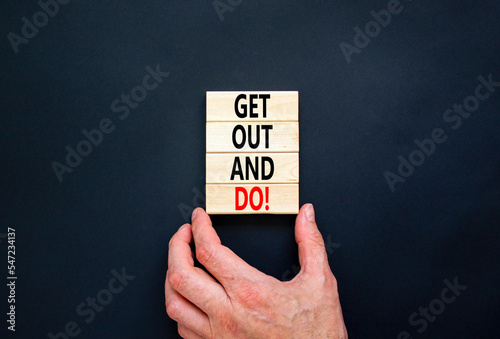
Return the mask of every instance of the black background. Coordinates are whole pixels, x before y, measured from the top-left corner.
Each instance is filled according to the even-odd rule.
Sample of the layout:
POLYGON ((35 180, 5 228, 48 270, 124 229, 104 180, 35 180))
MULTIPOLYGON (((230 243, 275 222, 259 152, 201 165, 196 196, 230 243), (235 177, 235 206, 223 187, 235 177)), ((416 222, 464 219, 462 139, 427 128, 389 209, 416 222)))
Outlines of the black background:
MULTIPOLYGON (((17 318, 15 338, 47 338, 47 334, 62 331, 69 320, 79 323, 82 338, 176 338, 176 324, 165 315, 163 286, 167 264, 168 240, 185 221, 183 210, 203 205, 205 140, 205 91, 210 90, 299 90, 300 100, 300 203, 314 202, 320 231, 331 245, 330 263, 337 278, 346 324, 351 338, 395 338, 403 330, 416 337, 441 338, 494 338, 500 335, 499 249, 500 203, 500 88, 454 131, 441 119, 445 111, 474 93, 480 75, 500 81, 499 52, 500 25, 498 1, 402 1, 403 11, 348 63, 338 45, 342 42, 353 44, 355 26, 362 27, 371 20, 370 11, 386 8, 388 1, 246 1, 224 13, 222 22, 210 1, 71 1, 16 53, 7 38, 9 32, 20 34, 23 16, 30 18, 40 9, 35 1, 3 0, 0 6, 1 58, 1 177, 0 234, 6 234, 8 227, 16 228, 17 318), (449 137, 393 194, 382 175, 386 171, 397 173, 398 155, 406 156, 417 147, 412 140, 429 138, 434 128, 443 128, 449 137), (50 163, 64 161, 66 145, 74 147, 83 137, 81 130, 96 128, 102 118, 110 118, 117 128, 59 184, 50 163), (109 109, 112 102, 142 82, 146 66, 157 66, 171 74, 123 121, 109 109), (124 269, 136 278, 88 325, 74 311, 79 304, 108 286, 112 269, 124 269), (407 319, 440 295, 445 279, 454 280, 469 287, 420 335, 407 319)), ((294 216, 220 216, 212 218, 223 242, 255 267, 280 279, 291 278, 298 262, 293 233, 294 216)), ((7 241, 2 237, 1 325, 6 337, 7 289, 7 241)))

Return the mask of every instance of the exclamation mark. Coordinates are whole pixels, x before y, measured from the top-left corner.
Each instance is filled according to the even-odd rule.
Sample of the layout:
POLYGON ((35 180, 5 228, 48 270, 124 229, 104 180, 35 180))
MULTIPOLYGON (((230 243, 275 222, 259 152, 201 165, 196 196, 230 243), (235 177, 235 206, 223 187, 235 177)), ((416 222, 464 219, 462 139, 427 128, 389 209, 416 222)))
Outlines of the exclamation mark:
POLYGON ((265 200, 266 204, 265 208, 267 212, 269 209, 269 187, 265 187, 265 200))

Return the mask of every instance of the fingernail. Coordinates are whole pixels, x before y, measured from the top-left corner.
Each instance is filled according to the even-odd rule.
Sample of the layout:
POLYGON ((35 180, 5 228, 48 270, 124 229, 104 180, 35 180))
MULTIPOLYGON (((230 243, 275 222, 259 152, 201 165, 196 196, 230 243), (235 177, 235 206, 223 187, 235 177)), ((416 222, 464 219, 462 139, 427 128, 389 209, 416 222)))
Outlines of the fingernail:
POLYGON ((305 213, 308 220, 312 222, 315 222, 315 213, 314 208, 312 204, 308 204, 308 205, 305 210, 305 213))
POLYGON ((198 212, 198 209, 197 208, 193 210, 191 218, 191 221, 195 221, 194 220, 198 212))
POLYGON ((186 225, 187 224, 183 224, 178 230, 179 231, 181 231, 186 225))

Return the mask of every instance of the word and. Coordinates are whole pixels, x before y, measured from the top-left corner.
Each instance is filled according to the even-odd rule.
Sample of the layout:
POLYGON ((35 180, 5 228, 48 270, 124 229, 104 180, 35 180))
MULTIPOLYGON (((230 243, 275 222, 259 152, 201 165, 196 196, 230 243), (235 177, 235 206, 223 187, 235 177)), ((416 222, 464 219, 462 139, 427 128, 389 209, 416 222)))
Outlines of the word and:
MULTIPOLYGON (((122 292, 126 286, 128 286, 130 281, 134 280, 136 276, 127 275, 124 267, 119 274, 115 269, 111 270, 112 277, 108 282, 107 287, 98 291, 95 297, 87 297, 85 301, 79 304, 76 308, 76 314, 81 317, 86 324, 90 324, 96 317, 96 312, 99 313, 103 312, 106 306, 110 304, 114 298, 114 296, 122 292)), ((51 339, 67 339, 76 337, 82 333, 82 327, 75 321, 68 321, 65 325, 63 331, 55 334, 51 332, 46 336, 51 339)))
POLYGON ((230 180, 234 180, 237 175, 240 180, 250 180, 250 173, 252 173, 254 180, 269 180, 273 177, 274 171, 274 162, 272 158, 267 156, 260 157, 261 161, 261 171, 259 172, 259 156, 255 157, 255 161, 253 164, 251 158, 247 156, 245 159, 245 170, 241 167, 240 157, 235 157, 232 171, 230 180), (266 170, 266 164, 269 166, 269 170, 266 170), (259 178, 259 173, 261 175, 259 178))
MULTIPOLYGON (((83 158, 88 157, 93 151, 97 147, 102 143, 104 136, 112 133, 116 128, 111 119, 107 118, 102 118, 98 125, 98 128, 92 129, 90 131, 82 130, 84 138, 73 147, 69 145, 65 146, 66 154, 64 164, 55 160, 51 164, 52 168, 57 178, 60 183, 64 180, 63 175, 66 173, 71 173, 83 162, 83 158)), ((124 120, 130 115, 130 109, 136 109, 140 103, 146 99, 148 91, 154 90, 163 82, 163 78, 167 78, 170 73, 161 71, 159 63, 154 70, 148 65, 145 69, 147 73, 143 78, 142 84, 133 88, 129 94, 122 93, 120 99, 114 100, 111 104, 111 111, 114 113, 121 113, 119 120, 124 120)))
POLYGON ((31 22, 25 15, 21 19, 23 24, 21 30, 21 35, 11 32, 6 35, 16 55, 19 51, 19 46, 22 44, 28 44, 30 39, 35 38, 38 34, 40 29, 44 27, 48 24, 49 18, 54 18, 59 13, 60 5, 67 5, 72 0, 39 0, 37 3, 42 10, 34 13, 31 22))
MULTIPOLYGON (((442 289, 439 297, 430 301, 427 307, 419 307, 418 312, 412 313, 409 317, 409 323, 411 326, 418 327, 417 332, 422 333, 428 328, 429 324, 435 321, 439 315, 440 315, 446 310, 446 306, 456 301, 457 297, 461 295, 469 286, 459 284, 456 276, 452 284, 447 278, 443 282, 446 287, 442 289)), ((408 339, 412 338, 409 332, 403 331, 398 334, 397 339, 408 339)))
POLYGON ((17 280, 15 263, 16 265, 16 248, 15 244, 16 240, 16 233, 15 229, 9 227, 7 230, 7 244, 8 242, 7 251, 8 251, 7 256, 7 274, 8 272, 7 278, 8 284, 7 282, 8 291, 7 302, 9 305, 9 311, 7 315, 8 330, 15 332, 16 320, 16 309, 15 305, 16 301, 16 280, 17 280))
MULTIPOLYGON (((434 153, 438 144, 442 144, 449 138, 444 129, 440 128, 436 128, 431 132, 431 137, 422 141, 415 139, 414 142, 417 148, 411 152, 406 158, 400 155, 396 158, 399 162, 397 169, 397 174, 390 171, 385 171, 383 175, 392 193, 396 191, 396 184, 403 183, 415 172, 415 168, 423 165, 426 159, 434 153)), ((443 122, 450 125, 451 130, 458 130, 461 126, 464 119, 470 118, 472 113, 476 112, 479 108, 481 102, 486 100, 500 87, 500 83, 493 80, 492 73, 486 79, 482 75, 477 78, 479 82, 475 89, 474 94, 467 97, 463 100, 462 104, 454 104, 452 109, 448 109, 443 113, 442 118, 443 122)))

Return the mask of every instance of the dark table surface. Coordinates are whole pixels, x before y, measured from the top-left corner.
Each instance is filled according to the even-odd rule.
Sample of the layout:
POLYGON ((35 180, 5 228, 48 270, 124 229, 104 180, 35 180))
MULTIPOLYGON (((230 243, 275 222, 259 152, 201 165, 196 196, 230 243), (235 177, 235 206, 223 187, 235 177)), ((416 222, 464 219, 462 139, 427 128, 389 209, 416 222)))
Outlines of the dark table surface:
MULTIPOLYGON (((1 177, 0 232, 2 337, 46 338, 66 330, 82 338, 176 338, 176 324, 165 315, 163 286, 167 265, 168 241, 195 206, 204 206, 205 144, 205 91, 210 90, 298 90, 300 95, 300 203, 314 202, 320 229, 326 240, 331 267, 337 278, 347 328, 352 338, 401 338, 406 336, 436 338, 498 338, 500 334, 499 246, 500 224, 500 86, 478 86, 489 78, 500 82, 500 4, 492 0, 435 2, 430 0, 382 1, 92 1, 30 1, 5 1, 0 4, 1 28, 1 177), (15 228, 16 264, 16 332, 7 331, 7 264, 8 228, 15 228), (451 284, 467 285, 452 301, 444 303, 441 293, 451 284), (95 146, 87 142, 83 130, 90 132, 100 126, 109 133, 94 133, 95 146), (156 67, 164 74, 148 77, 150 91, 137 88, 156 67), (97 297, 104 305, 94 309, 87 302, 97 297), (64 158, 77 147, 85 156, 64 158), (426 145, 428 153, 418 152, 418 140, 426 145), (123 283, 112 277, 126 273, 123 283), (430 307, 428 318, 418 312, 430 307), (411 158, 416 165, 403 164, 411 158)), ((281 280, 291 279, 297 271, 298 259, 293 232, 294 216, 219 216, 212 218, 224 244, 260 270, 281 280)))

